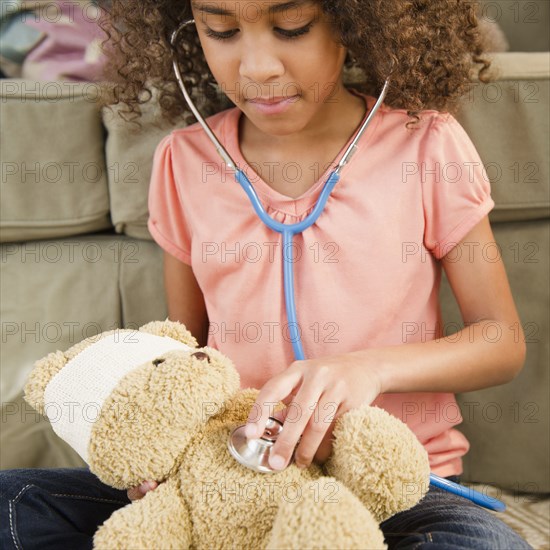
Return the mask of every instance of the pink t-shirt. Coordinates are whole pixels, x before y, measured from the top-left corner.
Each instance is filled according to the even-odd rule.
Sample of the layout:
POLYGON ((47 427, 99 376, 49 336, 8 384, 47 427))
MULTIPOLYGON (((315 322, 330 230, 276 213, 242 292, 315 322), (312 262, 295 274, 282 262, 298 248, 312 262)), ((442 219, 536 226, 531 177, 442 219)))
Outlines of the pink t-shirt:
MULTIPOLYGON (((294 261, 296 309, 306 358, 316 358, 371 348, 426 341, 457 331, 443 328, 438 298, 441 270, 439 259, 450 251, 494 206, 486 173, 477 151, 459 123, 451 115, 425 110, 420 130, 406 130, 407 112, 382 105, 358 144, 358 149, 342 174, 317 222, 294 238, 294 247, 283 252, 294 261)), ((245 192, 224 165, 202 128, 197 124, 171 132, 156 148, 149 198, 149 230, 159 246, 191 267, 204 295, 210 326, 208 344, 232 358, 240 374, 242 387, 260 387, 273 376, 285 370, 294 359, 283 294, 282 236, 266 227, 256 215, 245 192)), ((397 393, 380 395, 374 402, 407 423, 427 449, 433 473, 445 476, 462 473, 461 456, 468 451, 468 441, 453 426, 463 421, 453 395, 446 393, 397 393)), ((296 200, 274 190, 249 167, 240 152, 238 134, 240 110, 233 108, 209 117, 208 123, 239 167, 247 173, 267 213, 281 223, 295 223, 305 218, 314 207, 329 172, 313 165, 320 177, 314 185, 296 200)), ((300 180, 298 165, 285 165, 285 178, 300 180)), ((370 111, 376 99, 363 95, 370 111)), ((255 166, 257 172, 270 167, 255 166)))

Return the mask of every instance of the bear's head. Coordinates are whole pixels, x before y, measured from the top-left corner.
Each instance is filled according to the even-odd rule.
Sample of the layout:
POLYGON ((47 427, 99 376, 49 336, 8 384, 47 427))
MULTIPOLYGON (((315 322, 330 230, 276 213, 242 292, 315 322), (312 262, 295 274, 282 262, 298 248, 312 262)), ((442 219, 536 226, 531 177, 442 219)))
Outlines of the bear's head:
POLYGON ((240 388, 240 378, 231 360, 211 347, 198 348, 195 338, 179 323, 166 320, 149 323, 138 330, 113 330, 82 341, 65 352, 57 351, 36 362, 25 388, 25 399, 30 405, 49 418, 54 430, 77 451, 101 480, 109 485, 122 489, 137 485, 146 479, 162 481, 171 474, 190 441, 240 388))

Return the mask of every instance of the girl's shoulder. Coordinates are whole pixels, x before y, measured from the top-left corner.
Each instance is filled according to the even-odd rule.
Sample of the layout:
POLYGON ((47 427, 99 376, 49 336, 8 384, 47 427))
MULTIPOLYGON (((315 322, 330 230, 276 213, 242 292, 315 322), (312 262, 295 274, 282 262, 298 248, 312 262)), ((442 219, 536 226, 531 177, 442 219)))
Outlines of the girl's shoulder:
MULTIPOLYGON (((418 134, 428 131, 435 126, 444 125, 448 123, 452 126, 459 125, 453 114, 435 109, 424 109, 418 113, 418 120, 414 125, 415 119, 409 115, 407 109, 393 107, 383 102, 379 109, 380 118, 383 119, 385 125, 390 128, 401 129, 405 128, 408 122, 410 129, 418 134)), ((354 94, 361 96, 365 99, 369 111, 373 108, 378 98, 353 89, 354 94)))
MULTIPOLYGON (((189 166, 194 164, 220 160, 213 144, 199 122, 196 122, 185 127, 174 128, 160 140, 155 149, 155 155, 160 158, 164 158, 167 164, 173 156, 180 159, 185 159, 185 164, 189 166)), ((240 112, 238 108, 234 107, 219 112, 205 119, 212 132, 225 147, 232 142, 235 134, 235 126, 238 122, 240 112)))
MULTIPOLYGON (((454 116, 449 112, 440 111, 433 109, 425 109, 418 112, 419 122, 418 127, 428 126, 432 124, 453 122, 457 122, 454 116)), ((407 109, 401 108, 394 108, 383 103, 380 108, 380 111, 384 113, 384 115, 396 120, 402 120, 405 122, 415 120, 409 116, 407 109)))
MULTIPOLYGON (((410 154, 410 147, 415 145, 417 151, 422 155, 442 158, 463 159, 474 158, 477 162, 478 154, 469 135, 453 113, 434 109, 426 109, 418 112, 418 121, 408 114, 407 109, 392 107, 383 103, 379 110, 380 119, 376 127, 377 138, 397 151, 402 150, 410 154)), ((373 107, 378 98, 366 95, 367 105, 373 107)))

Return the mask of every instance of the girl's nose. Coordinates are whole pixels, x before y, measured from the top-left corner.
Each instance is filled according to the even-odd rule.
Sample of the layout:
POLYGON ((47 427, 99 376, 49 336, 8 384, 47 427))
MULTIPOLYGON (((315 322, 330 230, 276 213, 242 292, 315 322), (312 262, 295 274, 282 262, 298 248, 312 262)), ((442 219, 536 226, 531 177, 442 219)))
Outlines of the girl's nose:
POLYGON ((275 45, 263 44, 256 42, 256 44, 248 44, 243 50, 240 61, 239 73, 242 78, 250 80, 252 82, 260 84, 267 83, 283 75, 285 71, 284 65, 277 52, 275 45))

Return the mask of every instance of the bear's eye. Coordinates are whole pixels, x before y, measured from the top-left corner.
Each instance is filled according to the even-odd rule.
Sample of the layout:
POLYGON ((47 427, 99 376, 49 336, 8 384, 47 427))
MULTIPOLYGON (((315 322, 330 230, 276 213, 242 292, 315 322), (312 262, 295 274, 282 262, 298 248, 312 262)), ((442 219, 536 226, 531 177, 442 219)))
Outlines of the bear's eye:
POLYGON ((207 353, 201 352, 196 352, 191 355, 199 360, 207 360, 209 364, 210 362, 210 358, 207 353))
POLYGON ((165 359, 163 358, 156 358, 158 359, 154 359, 152 362, 154 366, 157 366, 165 361, 165 359))

